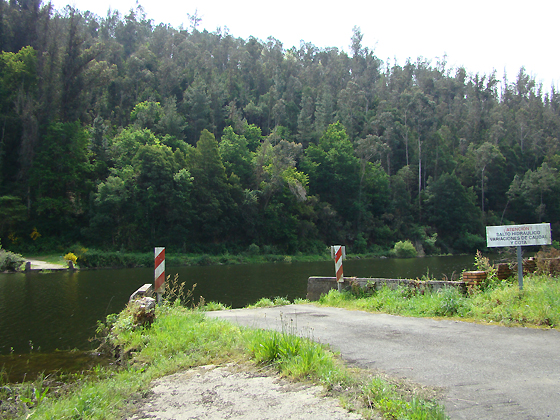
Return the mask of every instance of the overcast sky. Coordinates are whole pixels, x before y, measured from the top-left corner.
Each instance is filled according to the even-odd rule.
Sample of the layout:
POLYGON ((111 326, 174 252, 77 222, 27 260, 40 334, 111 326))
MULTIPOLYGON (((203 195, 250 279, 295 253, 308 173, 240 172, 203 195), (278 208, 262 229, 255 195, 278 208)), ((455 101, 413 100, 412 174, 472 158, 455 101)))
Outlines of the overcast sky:
MULTIPOLYGON (((139 0, 149 18, 156 24, 163 22, 178 27, 182 24, 185 28, 189 27, 188 15, 197 12, 201 20, 199 30, 215 31, 218 27, 227 28, 232 36, 247 39, 250 35, 265 41, 270 35, 282 42, 284 48, 299 47, 301 39, 320 47, 336 47, 348 51, 353 26, 359 26, 364 36, 363 46, 368 47, 385 62, 404 64, 408 57, 415 61, 420 55, 434 64, 446 55, 449 68, 464 66, 469 73, 490 74, 494 69, 498 79, 502 79, 506 70, 509 82, 514 81, 521 66, 549 91, 553 83, 557 88, 560 83, 560 55, 558 51, 558 20, 560 16, 560 3, 556 0, 535 0, 522 2, 517 0, 471 0, 467 2, 448 0, 408 0, 315 2, 291 0, 265 2, 261 0, 209 0, 201 1, 139 0)), ((110 7, 125 14, 137 4, 134 0, 53 0, 54 8, 61 9, 68 3, 82 11, 89 10, 104 17, 110 7)))

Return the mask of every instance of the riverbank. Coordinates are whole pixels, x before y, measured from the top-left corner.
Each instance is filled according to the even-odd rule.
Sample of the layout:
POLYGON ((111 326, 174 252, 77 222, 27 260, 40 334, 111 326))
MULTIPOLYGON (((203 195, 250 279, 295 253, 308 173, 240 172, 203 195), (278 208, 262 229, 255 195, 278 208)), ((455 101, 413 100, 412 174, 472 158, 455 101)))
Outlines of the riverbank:
MULTIPOLYGON (((236 254, 227 253, 219 254, 195 253, 179 253, 166 251, 166 267, 208 266, 215 265, 229 265, 275 263, 316 262, 331 261, 332 259, 329 247, 325 247, 324 252, 312 254, 304 254, 300 252, 295 254, 285 254, 267 253, 250 247, 247 251, 236 254)), ((141 268, 154 267, 154 252, 128 252, 91 249, 75 246, 71 252, 76 258, 75 265, 79 268, 85 269, 114 268, 141 268)), ((29 255, 25 254, 22 258, 27 260, 42 261, 62 267, 67 269, 68 263, 62 255, 52 254, 39 254, 29 255)), ((392 250, 388 249, 384 251, 355 254, 350 252, 346 254, 346 260, 375 259, 398 258, 392 250)), ((417 258, 425 257, 452 256, 448 255, 422 255, 417 258)), ((24 266, 18 269, 23 270, 24 266)), ((454 256, 466 255, 458 254, 454 256)))
MULTIPOLYGON (((330 253, 311 255, 300 254, 296 255, 270 254, 262 254, 250 253, 213 255, 207 254, 186 254, 166 252, 165 260, 167 267, 200 266, 221 265, 256 264, 275 262, 281 263, 304 262, 326 261, 330 260, 330 253)), ((96 250, 88 250, 82 254, 78 255, 77 263, 82 267, 87 268, 130 268, 153 267, 154 263, 154 253, 132 253, 112 252, 96 250)))
MULTIPOLYGON (((46 388, 44 379, 22 385, 18 388, 4 384, 0 388, 0 398, 3 418, 26 418, 31 413, 35 419, 62 419, 66 418, 99 419, 143 418, 151 412, 158 397, 157 386, 176 387, 176 377, 166 377, 179 372, 187 376, 212 371, 227 379, 230 388, 244 389, 238 397, 229 396, 241 402, 251 394, 251 389, 258 390, 263 395, 275 394, 281 406, 289 396, 298 400, 304 405, 332 409, 333 397, 342 401, 334 405, 367 418, 378 418, 380 412, 425 416, 417 418, 445 419, 441 408, 437 404, 436 390, 397 381, 378 373, 348 368, 328 347, 312 342, 309 338, 291 334, 290 328, 280 332, 242 328, 226 321, 207 318, 202 306, 188 309, 174 302, 157 308, 155 322, 149 327, 136 327, 134 321, 134 311, 129 308, 117 315, 109 317, 107 323, 97 331, 105 338, 103 348, 116 356, 117 369, 95 368, 86 376, 79 377, 72 383, 54 390, 46 388), (3 402, 11 402, 11 412, 3 402), (258 385, 250 385, 256 377, 258 385), (291 394, 298 389, 302 394, 291 394)), ((208 396, 203 402, 209 410, 222 405, 222 400, 205 391, 204 379, 196 389, 190 388, 190 394, 208 396)), ((244 409, 258 414, 257 403, 262 404, 262 398, 256 398, 253 405, 244 409)), ((343 418, 344 412, 337 408, 333 418, 343 418)), ((353 414, 345 418, 361 418, 353 414)))
MULTIPOLYGON (((165 259, 167 267, 207 266, 214 265, 259 264, 277 262, 281 263, 304 262, 331 261, 330 249, 325 246, 325 252, 318 254, 307 254, 299 253, 291 255, 284 254, 266 253, 250 248, 245 252, 237 254, 224 253, 216 255, 212 254, 202 254, 166 252, 165 259)), ((77 258, 76 262, 80 268, 131 268, 154 267, 154 252, 132 252, 110 251, 78 247, 73 252, 77 258)), ((389 250, 386 252, 357 254, 347 255, 347 259, 387 258, 392 255, 389 250)), ((49 254, 30 257, 35 260, 44 260, 50 263, 65 263, 61 256, 49 254)))

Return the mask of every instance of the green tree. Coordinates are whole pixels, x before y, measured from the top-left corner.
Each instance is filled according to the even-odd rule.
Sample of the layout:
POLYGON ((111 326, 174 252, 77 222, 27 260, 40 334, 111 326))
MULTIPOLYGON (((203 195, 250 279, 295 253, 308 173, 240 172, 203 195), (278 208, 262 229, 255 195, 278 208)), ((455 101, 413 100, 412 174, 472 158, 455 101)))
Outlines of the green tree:
POLYGON ((481 211, 484 216, 485 192, 485 172, 488 167, 493 161, 498 160, 504 160, 504 158, 500 151, 498 147, 488 142, 486 142, 479 147, 475 149, 474 144, 469 145, 470 151, 474 153, 474 158, 476 167, 480 173, 481 185, 481 211))
POLYGON ((78 122, 72 123, 54 123, 48 126, 44 140, 39 148, 31 169, 30 185, 34 200, 34 211, 41 219, 50 234, 63 235, 68 231, 78 236, 88 204, 88 197, 93 185, 90 178, 92 167, 88 157, 89 133, 78 122))
POLYGON ((188 126, 187 130, 188 134, 187 137, 189 142, 201 135, 201 132, 205 129, 213 130, 211 123, 211 116, 212 112, 211 105, 211 99, 208 93, 207 85, 199 75, 187 89, 184 95, 184 102, 183 107, 186 113, 188 126))
POLYGON ((23 181, 24 186, 28 180, 29 170, 32 164, 39 138, 39 124, 37 116, 37 64, 36 51, 28 45, 16 53, 10 52, 0 52, 0 122, 1 126, 0 147, 0 181, 12 183, 18 179, 23 181))
POLYGON ((556 221, 560 219, 558 194, 560 191, 560 181, 558 178, 558 170, 544 163, 535 171, 529 170, 521 177, 516 175, 510 186, 507 194, 509 201, 514 205, 513 214, 515 220, 524 223, 530 223, 536 220, 540 223, 547 219, 552 221, 556 221))
MULTIPOLYGON (((346 133, 345 126, 338 122, 330 125, 319 141, 318 145, 311 144, 305 151, 305 158, 302 164, 302 168, 309 176, 310 194, 318 196, 321 201, 329 204, 341 220, 355 223, 358 212, 356 207, 359 197, 360 173, 360 164, 358 159, 354 154, 354 149, 346 133)), ((335 237, 328 240, 344 240, 344 237, 335 237)), ((338 233, 343 236, 350 232, 342 230, 338 233)), ((325 225, 325 231, 332 231, 329 227, 325 225)))
POLYGON ((145 234, 147 242, 142 246, 148 246, 169 238, 172 218, 171 213, 173 209, 171 205, 174 192, 174 180, 175 170, 172 152, 170 148, 162 145, 144 145, 139 148, 132 162, 135 173, 133 190, 135 211, 135 217, 139 230, 145 234))
POLYGON ((248 147, 248 142, 245 136, 236 134, 231 126, 224 128, 224 132, 219 144, 219 151, 225 167, 227 176, 231 177, 233 173, 239 177, 243 188, 253 188, 255 185, 254 174, 252 162, 252 157, 248 147))
POLYGON ((272 147, 270 140, 271 135, 262 144, 255 155, 254 162, 257 178, 259 184, 257 197, 259 209, 256 235, 260 244, 267 245, 273 245, 288 253, 310 248, 317 235, 315 225, 314 200, 308 198, 308 175, 297 169, 297 164, 302 153, 302 145, 282 140, 272 147))
POLYGON ((228 181, 225 168, 219 152, 219 146, 213 134, 204 129, 196 146, 195 154, 191 157, 190 168, 193 179, 192 197, 195 216, 193 222, 196 239, 204 243, 211 243, 217 241, 226 234, 231 227, 235 225, 237 215, 235 202, 232 197, 232 188, 228 181))
POLYGON ((0 238, 7 238, 8 233, 20 230, 21 226, 20 226, 27 218, 27 211, 26 207, 22 202, 20 197, 14 196, 0 196, 0 238))
POLYGON ((91 241, 107 246, 118 247, 127 246, 132 250, 137 242, 136 236, 139 232, 138 226, 135 222, 133 201, 134 171, 131 165, 119 170, 115 170, 107 179, 99 183, 93 197, 91 216, 87 234, 91 241))
POLYGON ((479 247, 484 246, 484 241, 481 235, 482 231, 481 213, 475 205, 475 195, 473 191, 465 189, 454 174, 444 174, 436 180, 429 182, 425 195, 423 208, 426 221, 437 230, 438 244, 451 252, 473 252, 479 247))

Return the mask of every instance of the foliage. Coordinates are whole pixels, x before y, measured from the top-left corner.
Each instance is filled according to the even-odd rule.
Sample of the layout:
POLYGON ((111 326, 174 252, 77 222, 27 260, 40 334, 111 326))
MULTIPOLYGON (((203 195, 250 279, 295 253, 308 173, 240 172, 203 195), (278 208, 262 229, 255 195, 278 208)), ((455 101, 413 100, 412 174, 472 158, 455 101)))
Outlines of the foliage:
POLYGON ((150 267, 154 265, 153 254, 126 253, 101 251, 93 249, 90 249, 76 258, 79 265, 86 268, 104 268, 111 267, 115 268, 120 267, 130 268, 139 267, 150 267))
POLYGON ((477 251, 475 259, 475 265, 478 271, 485 271, 487 274, 487 282, 491 282, 497 280, 497 268, 492 264, 490 262, 489 258, 482 255, 482 253, 478 249, 477 251))
POLYGON ((5 271, 17 271, 21 269, 21 267, 26 260, 19 254, 14 253, 0 248, 0 272, 5 271))
POLYGON ((21 223, 27 219, 26 208, 22 203, 20 197, 9 195, 7 196, 0 196, 0 237, 6 237, 11 232, 15 231, 21 223))
POLYGON ((227 310, 232 308, 219 302, 209 301, 211 302, 206 302, 202 308, 201 309, 205 311, 212 311, 227 310))
POLYGON ((367 404, 382 414, 384 418, 399 419, 439 419, 443 420, 449 418, 445 415, 443 407, 432 401, 427 401, 414 396, 408 401, 402 399, 402 396, 394 385, 385 381, 380 378, 374 378, 365 388, 363 397, 367 402, 367 404))
POLYGON ((335 48, 319 48, 307 42, 287 51, 278 40, 241 39, 220 31, 188 31, 152 22, 139 5, 124 16, 115 11, 104 17, 70 8, 55 12, 48 3, 23 8, 18 2, 3 1, 0 64, 0 118, 3 126, 0 147, 0 238, 14 250, 36 250, 77 242, 104 249, 142 251, 159 243, 186 252, 211 254, 241 251, 253 244, 267 255, 266 246, 284 254, 319 252, 326 246, 339 242, 359 252, 391 250, 395 242, 410 240, 421 252, 471 252, 484 247, 484 224, 547 222, 560 225, 560 149, 558 136, 560 96, 554 87, 549 92, 521 68, 515 79, 499 81, 494 74, 471 74, 462 66, 452 71, 422 58, 388 66, 361 44, 364 37, 358 27, 351 38, 351 54, 335 48))
POLYGON ((547 248, 543 249, 536 254, 537 270, 540 274, 544 274, 556 276, 560 275, 560 250, 552 247, 547 248))
POLYGON ((410 240, 400 241, 395 243, 393 251, 395 255, 399 258, 412 258, 417 256, 417 252, 414 246, 410 240))
POLYGON ((77 256, 74 254, 70 252, 65 255, 64 255, 63 259, 66 261, 72 261, 72 263, 76 264, 77 260, 77 256))

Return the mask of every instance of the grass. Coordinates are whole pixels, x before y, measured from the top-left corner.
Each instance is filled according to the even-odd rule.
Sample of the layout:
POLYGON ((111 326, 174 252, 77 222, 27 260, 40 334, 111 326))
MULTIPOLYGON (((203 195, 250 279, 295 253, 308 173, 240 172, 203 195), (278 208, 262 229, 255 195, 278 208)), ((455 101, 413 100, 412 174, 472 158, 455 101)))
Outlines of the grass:
POLYGON ((273 299, 267 298, 262 298, 260 299, 255 303, 246 307, 252 309, 254 308, 269 307, 289 305, 291 303, 288 298, 282 297, 274 297, 273 299))
POLYGON ((385 418, 394 419, 445 419, 447 418, 442 407, 433 401, 420 398, 414 396, 408 399, 401 389, 380 377, 375 377, 363 389, 363 394, 369 407, 374 409, 382 414, 385 418))
POLYGON ((210 364, 218 365, 233 362, 242 364, 249 363, 268 367, 284 377, 322 384, 330 394, 342 398, 347 408, 361 413, 366 418, 378 418, 379 413, 383 413, 384 418, 393 419, 406 408, 408 418, 441 419, 442 408, 434 401, 432 393, 427 399, 421 392, 410 391, 411 387, 392 384, 387 380, 364 371, 347 368, 338 356, 323 345, 314 342, 308 337, 296 336, 288 325, 282 332, 243 328, 223 320, 206 318, 204 307, 185 308, 178 299, 156 309, 156 321, 149 327, 136 327, 133 322, 134 316, 130 308, 108 318, 108 323, 100 325, 99 331, 105 331, 106 348, 118 349, 119 369, 109 369, 98 366, 87 375, 78 377, 74 384, 55 390, 49 389, 42 383, 30 383, 19 385, 19 392, 9 385, 0 388, 0 401, 8 397, 6 389, 10 389, 17 413, 0 412, 0 417, 42 419, 120 419, 124 413, 132 414, 138 402, 149 390, 151 381, 159 377, 192 367, 210 364), (371 403, 378 400, 371 390, 371 383, 384 383, 386 388, 394 391, 380 395, 378 405, 371 403), (433 417, 434 409, 439 413, 433 417))
POLYGON ((385 288, 367 293, 338 292, 333 290, 320 298, 319 305, 330 306, 416 317, 442 317, 488 323, 498 323, 509 326, 560 327, 560 278, 534 274, 525 276, 524 288, 521 292, 513 279, 502 281, 495 281, 474 290, 464 297, 457 289, 450 288, 431 293, 427 292, 419 293, 414 289, 403 287, 393 290, 385 288))
POLYGON ((63 266, 67 266, 67 262, 64 260, 63 255, 55 254, 46 254, 48 255, 32 256, 26 256, 26 258, 42 261, 52 264, 58 264, 63 266))

